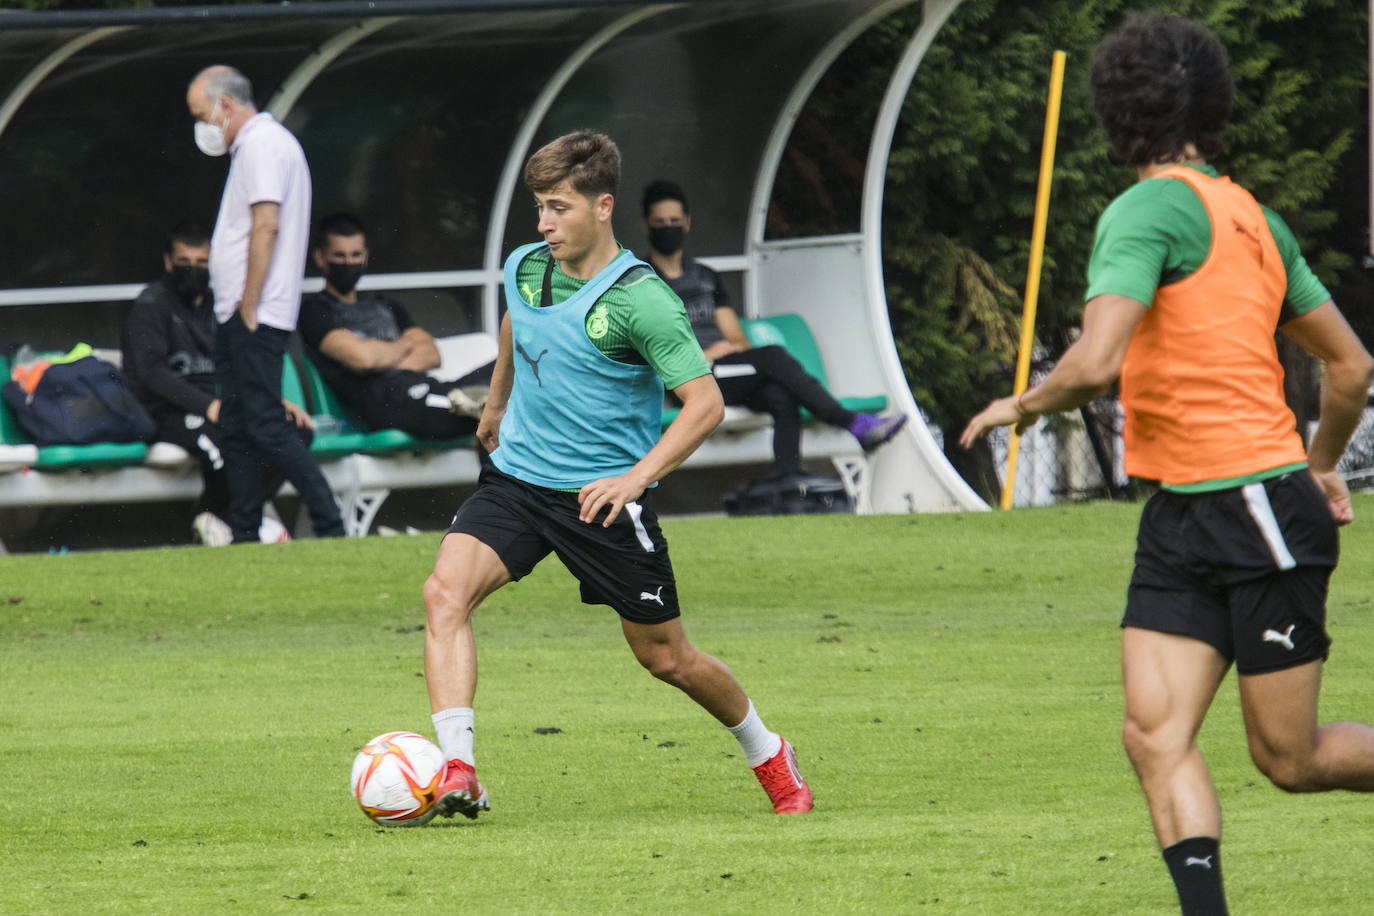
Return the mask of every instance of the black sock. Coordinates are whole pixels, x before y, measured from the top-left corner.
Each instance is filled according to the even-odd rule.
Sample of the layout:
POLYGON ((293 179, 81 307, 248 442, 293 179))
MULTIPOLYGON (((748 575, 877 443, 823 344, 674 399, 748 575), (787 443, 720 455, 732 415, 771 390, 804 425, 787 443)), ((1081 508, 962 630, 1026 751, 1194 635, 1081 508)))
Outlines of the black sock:
POLYGON ((1181 841, 1163 850, 1162 854, 1176 886, 1183 916, 1228 916, 1223 887, 1218 840, 1210 837, 1193 837, 1181 841))

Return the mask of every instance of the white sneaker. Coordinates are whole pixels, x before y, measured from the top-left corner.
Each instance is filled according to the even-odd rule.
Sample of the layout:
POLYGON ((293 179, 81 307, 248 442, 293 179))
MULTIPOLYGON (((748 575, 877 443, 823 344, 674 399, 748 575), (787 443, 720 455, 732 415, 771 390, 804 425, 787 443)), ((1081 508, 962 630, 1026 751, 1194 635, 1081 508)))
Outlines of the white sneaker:
POLYGON ((451 412, 457 415, 480 419, 490 390, 488 386, 475 385, 464 388, 454 388, 447 393, 451 412))
POLYGON ((260 525, 259 534, 260 542, 266 544, 283 543, 291 540, 290 534, 282 522, 265 514, 260 525))
POLYGON ((229 546, 232 542, 232 530, 224 521, 209 511, 204 511, 193 519, 192 528, 197 539, 205 546, 216 547, 229 546))

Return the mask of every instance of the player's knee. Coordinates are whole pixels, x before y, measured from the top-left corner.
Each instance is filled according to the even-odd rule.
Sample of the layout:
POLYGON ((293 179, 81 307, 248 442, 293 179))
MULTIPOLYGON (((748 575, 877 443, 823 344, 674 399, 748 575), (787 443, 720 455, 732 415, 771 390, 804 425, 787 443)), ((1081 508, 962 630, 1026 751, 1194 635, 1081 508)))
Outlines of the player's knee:
POLYGON ((429 624, 432 629, 450 625, 461 625, 471 614, 474 604, 465 598, 466 592, 437 573, 430 574, 423 587, 423 596, 429 624))
POLYGON ((650 647, 636 652, 636 657, 640 664, 655 678, 680 687, 684 681, 681 662, 668 645, 650 647))
POLYGON ((1155 764, 1186 752, 1186 747, 1177 747, 1175 742, 1170 739, 1167 731, 1128 714, 1123 721, 1122 734, 1122 742, 1128 756, 1137 769, 1155 764))
POLYGON ((651 675, 660 680, 674 684, 680 681, 680 667, 669 653, 656 653, 646 658, 640 658, 640 662, 651 675))
POLYGON ((1252 749, 1251 753, 1252 759, 1257 767, 1275 787, 1283 791, 1294 794, 1318 791, 1319 787, 1310 757, 1298 754, 1278 754, 1266 751, 1252 749))

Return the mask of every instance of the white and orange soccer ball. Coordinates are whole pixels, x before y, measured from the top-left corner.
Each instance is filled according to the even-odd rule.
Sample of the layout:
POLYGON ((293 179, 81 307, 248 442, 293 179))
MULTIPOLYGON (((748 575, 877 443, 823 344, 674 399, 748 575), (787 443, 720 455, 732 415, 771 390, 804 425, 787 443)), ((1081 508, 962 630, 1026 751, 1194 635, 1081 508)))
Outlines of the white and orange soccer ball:
POLYGON ((351 781, 354 798, 367 816, 383 826, 418 826, 427 823, 435 814, 436 793, 445 768, 445 759, 440 749, 422 735, 396 730, 377 736, 362 747, 353 763, 351 781))

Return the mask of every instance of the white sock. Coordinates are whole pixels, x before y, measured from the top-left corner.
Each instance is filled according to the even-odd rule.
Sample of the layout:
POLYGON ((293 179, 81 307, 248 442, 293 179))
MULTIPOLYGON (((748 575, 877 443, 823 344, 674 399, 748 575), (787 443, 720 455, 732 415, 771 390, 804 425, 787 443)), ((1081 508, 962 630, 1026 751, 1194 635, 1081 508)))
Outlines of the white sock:
POLYGON ((742 722, 735 726, 727 728, 738 741, 750 767, 755 767, 777 754, 781 747, 782 740, 780 736, 768 730, 759 717, 751 700, 748 713, 742 722))
POLYGON ((447 760, 459 759, 471 766, 475 766, 473 752, 474 730, 474 710, 470 708, 450 708, 431 715, 441 749, 447 760))

